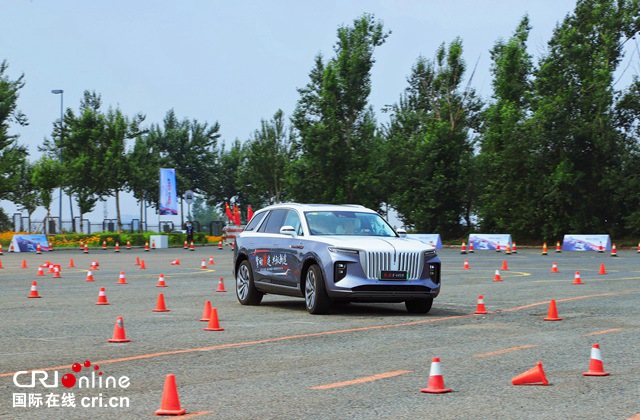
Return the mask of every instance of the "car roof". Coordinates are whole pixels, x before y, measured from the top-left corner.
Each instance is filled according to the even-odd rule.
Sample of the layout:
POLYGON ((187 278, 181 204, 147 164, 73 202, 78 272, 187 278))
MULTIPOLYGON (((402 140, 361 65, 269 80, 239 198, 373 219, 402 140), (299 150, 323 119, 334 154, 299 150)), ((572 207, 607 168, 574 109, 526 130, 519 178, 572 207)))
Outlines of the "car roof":
POLYGON ((268 210, 282 208, 296 208, 302 211, 345 211, 349 210, 365 212, 375 213, 375 211, 365 207, 361 205, 349 204, 338 205, 336 204, 309 204, 295 203, 291 202, 289 203, 282 203, 271 205, 262 209, 263 210, 268 210))

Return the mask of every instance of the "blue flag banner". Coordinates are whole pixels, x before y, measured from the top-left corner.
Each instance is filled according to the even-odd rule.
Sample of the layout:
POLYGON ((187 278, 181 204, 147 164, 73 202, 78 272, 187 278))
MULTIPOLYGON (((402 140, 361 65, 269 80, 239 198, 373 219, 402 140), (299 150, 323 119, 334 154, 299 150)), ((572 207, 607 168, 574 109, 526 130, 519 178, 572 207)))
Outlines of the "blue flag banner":
POLYGON ((507 246, 511 247, 512 245, 511 234, 470 234, 468 241, 469 245, 473 244, 474 250, 506 250, 507 246))
POLYGON ((418 240, 422 242, 430 245, 437 249, 442 249, 442 243, 441 238, 439 234, 407 234, 407 238, 418 240))
POLYGON ((598 251, 602 252, 611 250, 611 243, 610 236, 602 234, 603 235, 593 234, 585 235, 565 234, 563 240, 562 250, 569 251, 598 251))
POLYGON ((171 168, 160 168, 160 189, 159 198, 160 196, 159 211, 160 215, 178 215, 176 182, 175 169, 171 168))
POLYGON ((37 252, 37 245, 40 244, 41 250, 42 252, 46 252, 52 250, 48 243, 46 235, 42 234, 17 234, 12 237, 11 245, 13 245, 14 252, 37 252))

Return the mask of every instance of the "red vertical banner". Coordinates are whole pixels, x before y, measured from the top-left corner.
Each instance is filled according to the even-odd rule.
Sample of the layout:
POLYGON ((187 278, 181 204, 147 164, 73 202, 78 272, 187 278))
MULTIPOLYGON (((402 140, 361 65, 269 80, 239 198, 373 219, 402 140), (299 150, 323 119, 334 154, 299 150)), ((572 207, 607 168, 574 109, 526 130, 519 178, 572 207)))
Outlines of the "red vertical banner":
POLYGON ((226 215, 229 220, 233 220, 233 216, 232 215, 231 210, 228 203, 225 203, 226 209, 226 215))
POLYGON ((234 204, 233 211, 233 220, 236 225, 239 226, 241 225, 241 218, 239 209, 237 205, 238 204, 234 204))
POLYGON ((253 216, 253 211, 251 205, 248 205, 247 210, 247 223, 249 223, 253 216))

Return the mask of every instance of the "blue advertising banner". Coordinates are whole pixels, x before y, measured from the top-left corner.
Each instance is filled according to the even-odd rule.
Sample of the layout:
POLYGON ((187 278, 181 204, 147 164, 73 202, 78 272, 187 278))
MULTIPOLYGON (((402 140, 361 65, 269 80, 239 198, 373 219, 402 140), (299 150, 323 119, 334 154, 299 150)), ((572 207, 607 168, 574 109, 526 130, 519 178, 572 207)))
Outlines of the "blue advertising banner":
POLYGON ((12 239, 11 246, 12 244, 15 252, 37 252, 37 245, 40 244, 41 252, 46 252, 52 250, 48 242, 46 235, 42 234, 22 234, 20 235, 14 235, 12 239))
POLYGON ((178 213, 177 201, 176 182, 175 169, 171 168, 160 168, 160 180, 159 184, 160 188, 160 192, 159 215, 177 215, 178 213))
POLYGON ((600 235, 596 234, 580 235, 569 234, 564 236, 562 250, 569 251, 600 251, 602 252, 611 250, 611 241, 609 235, 600 235))
POLYGON ((510 234, 469 234, 469 245, 473 244, 474 250, 506 250, 507 246, 511 246, 512 242, 510 234))
POLYGON ((441 238, 439 234, 407 234, 407 238, 418 240, 422 242, 430 245, 437 249, 441 249, 442 245, 441 238))

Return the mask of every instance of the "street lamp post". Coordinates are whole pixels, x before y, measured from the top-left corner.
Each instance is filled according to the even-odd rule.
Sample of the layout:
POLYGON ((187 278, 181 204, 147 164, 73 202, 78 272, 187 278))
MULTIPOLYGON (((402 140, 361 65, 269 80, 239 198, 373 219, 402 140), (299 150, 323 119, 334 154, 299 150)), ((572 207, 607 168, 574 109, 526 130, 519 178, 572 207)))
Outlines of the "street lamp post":
MULTIPOLYGON (((60 94, 61 101, 60 102, 60 138, 59 157, 60 163, 62 167, 63 158, 62 153, 63 131, 63 96, 64 90, 60 89, 55 89, 51 91, 54 94, 60 94)), ((60 231, 62 227, 62 178, 60 178, 59 199, 59 215, 60 231)))

